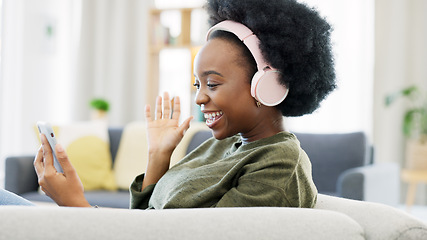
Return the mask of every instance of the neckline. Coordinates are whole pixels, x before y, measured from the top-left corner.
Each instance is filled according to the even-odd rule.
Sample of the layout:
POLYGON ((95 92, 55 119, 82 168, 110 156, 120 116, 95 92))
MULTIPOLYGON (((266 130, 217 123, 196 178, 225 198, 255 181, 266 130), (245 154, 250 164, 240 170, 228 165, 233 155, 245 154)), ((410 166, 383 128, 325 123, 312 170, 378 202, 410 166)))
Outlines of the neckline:
POLYGON ((231 147, 230 152, 231 154, 236 152, 238 151, 242 151, 250 149, 262 144, 267 141, 269 141, 273 138, 275 138, 282 135, 285 137, 289 137, 293 135, 294 134, 284 131, 282 131, 272 136, 265 138, 260 139, 255 141, 244 144, 240 138, 240 136, 236 136, 238 139, 238 141, 234 142, 234 143, 231 147))

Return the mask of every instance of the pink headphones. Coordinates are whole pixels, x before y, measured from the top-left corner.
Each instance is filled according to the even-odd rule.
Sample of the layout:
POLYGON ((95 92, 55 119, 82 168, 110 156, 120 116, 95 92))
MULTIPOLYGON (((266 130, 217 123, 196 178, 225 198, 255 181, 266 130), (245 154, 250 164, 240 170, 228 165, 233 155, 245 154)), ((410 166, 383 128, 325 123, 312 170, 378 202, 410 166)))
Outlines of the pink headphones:
POLYGON ((228 20, 225 20, 211 27, 207 33, 207 39, 209 39, 209 35, 214 31, 221 30, 232 33, 238 37, 247 47, 253 56, 257 64, 258 72, 253 75, 251 86, 251 95, 258 101, 264 105, 269 106, 274 106, 280 104, 286 97, 289 90, 284 86, 279 83, 280 72, 278 70, 271 67, 265 61, 259 48, 259 40, 255 34, 247 27, 240 23, 228 20))

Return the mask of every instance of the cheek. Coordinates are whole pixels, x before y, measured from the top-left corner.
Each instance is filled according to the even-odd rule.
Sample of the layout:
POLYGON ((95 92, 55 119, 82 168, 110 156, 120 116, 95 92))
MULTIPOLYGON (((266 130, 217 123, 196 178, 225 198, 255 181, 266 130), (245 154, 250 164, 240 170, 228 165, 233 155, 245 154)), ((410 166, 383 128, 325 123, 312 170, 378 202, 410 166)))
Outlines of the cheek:
POLYGON ((247 97, 251 97, 251 78, 244 76, 247 75, 243 72, 240 74, 236 74, 236 77, 235 77, 233 82, 230 85, 234 92, 240 95, 244 95, 247 97))
POLYGON ((244 87, 246 88, 241 88, 238 90, 228 93, 229 98, 228 99, 226 103, 224 100, 224 104, 228 104, 230 109, 231 109, 231 114, 241 116, 239 117, 246 118, 250 118, 254 116, 257 112, 257 108, 255 99, 251 96, 250 91, 250 87, 244 87))

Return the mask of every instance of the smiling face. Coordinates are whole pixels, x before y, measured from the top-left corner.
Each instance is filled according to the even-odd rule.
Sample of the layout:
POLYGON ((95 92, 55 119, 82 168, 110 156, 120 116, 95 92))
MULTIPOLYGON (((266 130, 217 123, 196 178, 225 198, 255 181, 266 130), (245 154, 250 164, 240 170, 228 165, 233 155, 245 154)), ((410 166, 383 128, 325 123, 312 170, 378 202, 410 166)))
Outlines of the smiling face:
POLYGON ((206 124, 212 129, 214 137, 218 139, 223 139, 234 135, 240 133, 244 141, 253 141, 265 137, 271 136, 284 129, 281 123, 282 116, 276 108, 262 106, 258 108, 254 99, 250 93, 250 83, 252 75, 247 67, 242 64, 242 55, 241 50, 228 41, 220 38, 214 38, 206 43, 196 57, 194 64, 195 86, 197 87, 196 104, 200 105, 202 111, 207 119, 206 124))

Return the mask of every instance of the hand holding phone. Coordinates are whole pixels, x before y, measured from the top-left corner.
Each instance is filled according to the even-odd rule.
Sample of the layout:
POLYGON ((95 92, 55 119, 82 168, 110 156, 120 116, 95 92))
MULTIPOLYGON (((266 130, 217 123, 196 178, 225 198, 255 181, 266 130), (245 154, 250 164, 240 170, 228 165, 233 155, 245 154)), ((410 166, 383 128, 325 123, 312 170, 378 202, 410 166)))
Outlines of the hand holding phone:
POLYGON ((57 159, 55 151, 55 147, 57 142, 55 136, 53 129, 49 123, 40 121, 38 123, 37 121, 37 126, 40 133, 45 135, 51 148, 54 160, 54 166, 58 172, 63 173, 63 170, 58 160, 57 159))

